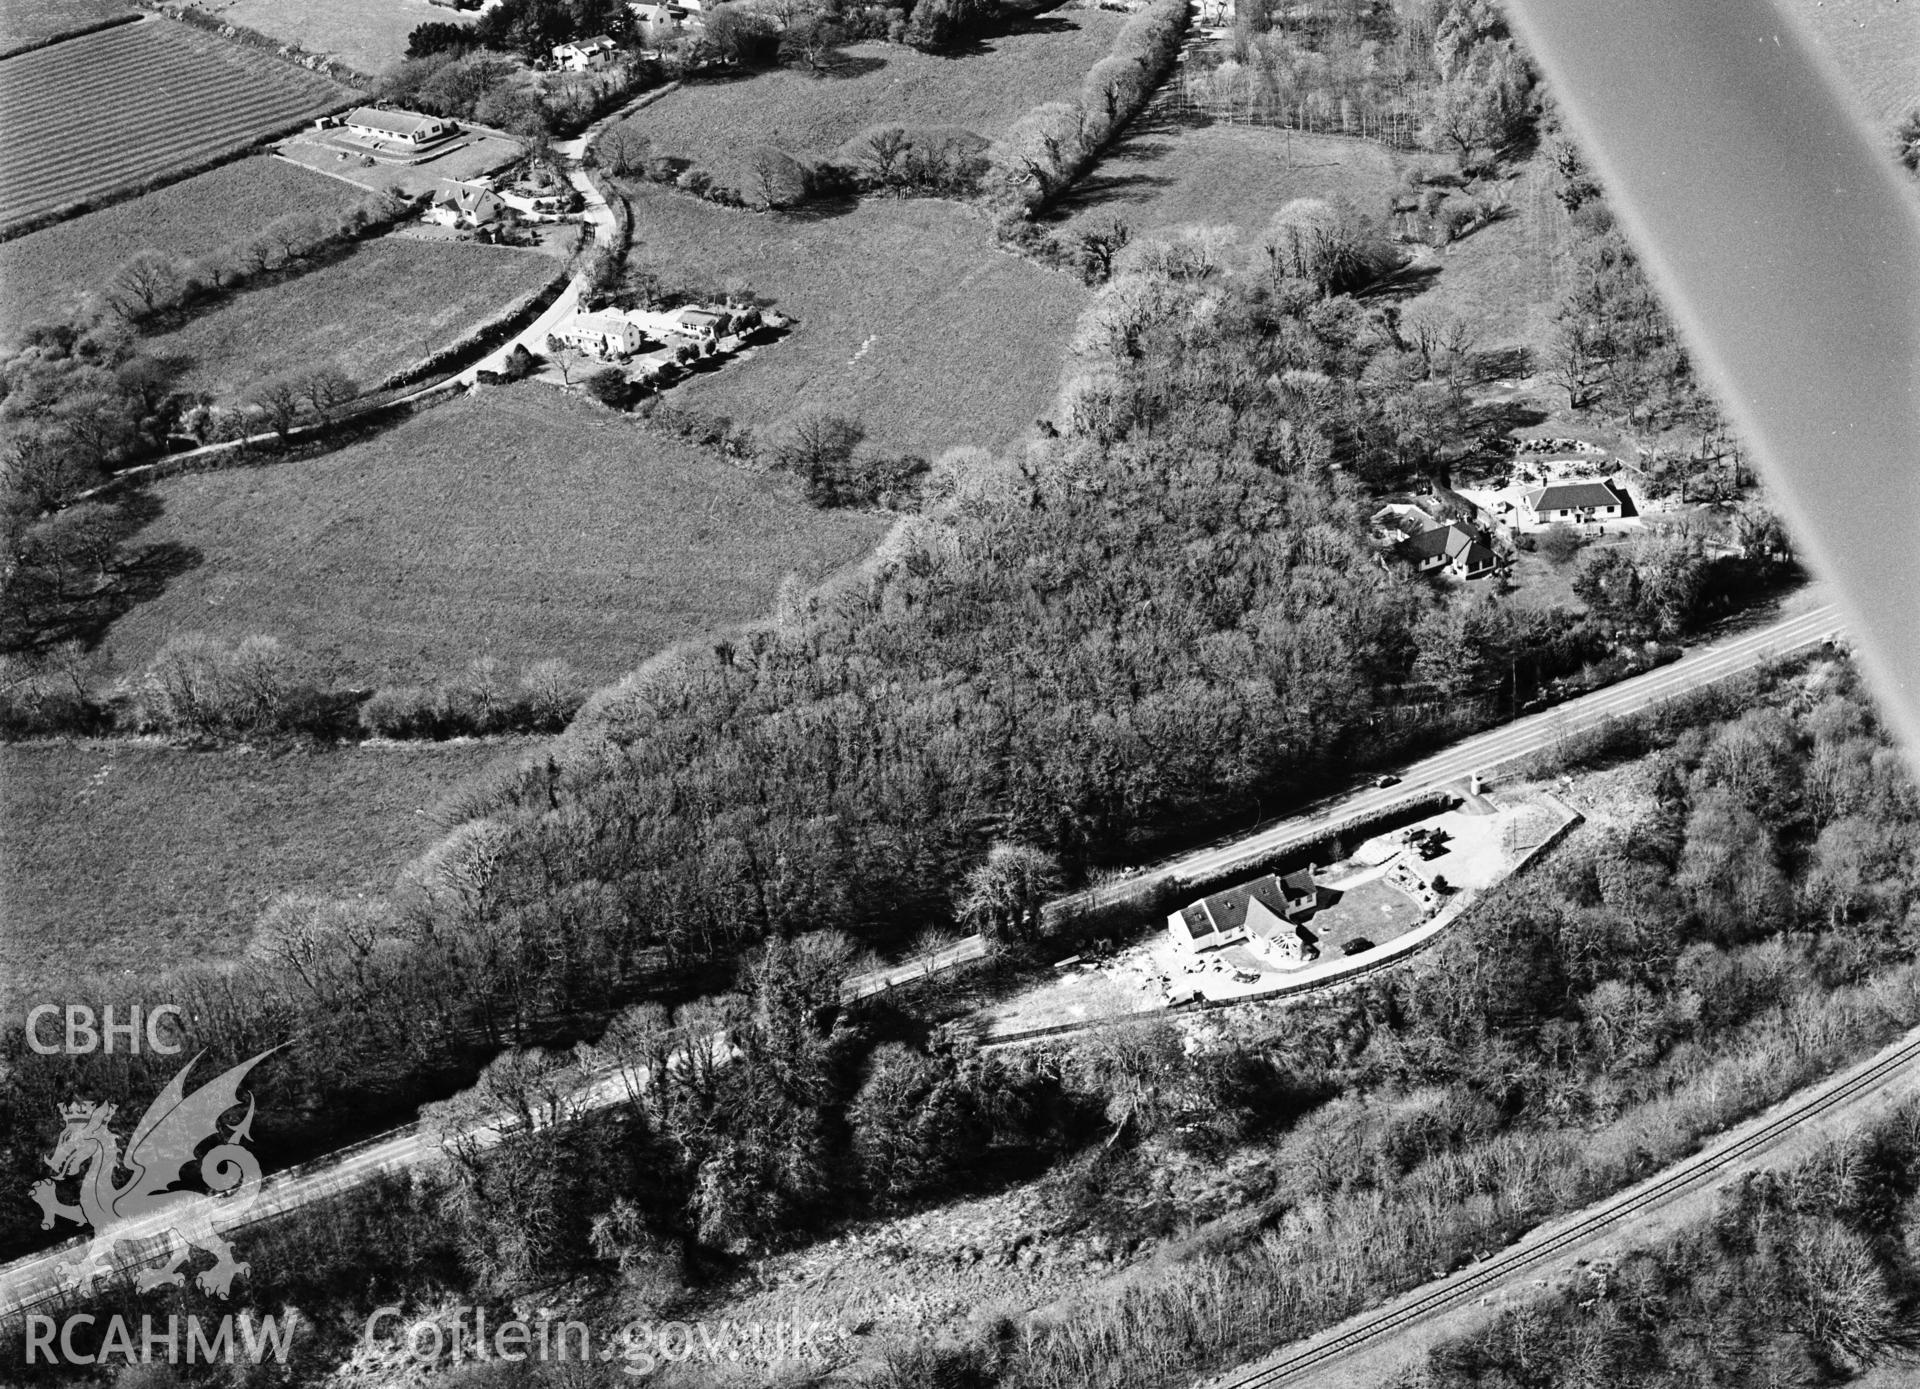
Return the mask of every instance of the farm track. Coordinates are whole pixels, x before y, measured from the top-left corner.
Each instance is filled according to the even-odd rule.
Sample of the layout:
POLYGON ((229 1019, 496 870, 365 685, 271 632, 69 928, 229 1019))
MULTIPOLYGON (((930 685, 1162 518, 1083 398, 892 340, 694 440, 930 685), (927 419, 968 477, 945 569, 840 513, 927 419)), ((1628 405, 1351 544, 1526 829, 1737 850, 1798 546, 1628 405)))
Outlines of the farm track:
POLYGON ((1719 1184, 1751 1159, 1758 1159, 1808 1122, 1884 1088, 1920 1060, 1920 1032, 1915 1032, 1843 1075, 1739 1129, 1729 1137, 1611 1199, 1596 1204, 1428 1290, 1416 1290, 1344 1329, 1339 1327, 1249 1371, 1210 1382, 1213 1389, 1267 1389, 1325 1372, 1313 1382, 1330 1385, 1348 1382, 1337 1367, 1346 1357, 1421 1322, 1463 1307, 1559 1258, 1633 1217, 1719 1184))
POLYGON ((224 52, 218 41, 158 19, 78 37, 13 59, 0 68, 0 125, 9 133, 0 157, 0 227, 127 189, 241 149, 276 130, 341 105, 354 94, 329 79, 237 49, 224 52))

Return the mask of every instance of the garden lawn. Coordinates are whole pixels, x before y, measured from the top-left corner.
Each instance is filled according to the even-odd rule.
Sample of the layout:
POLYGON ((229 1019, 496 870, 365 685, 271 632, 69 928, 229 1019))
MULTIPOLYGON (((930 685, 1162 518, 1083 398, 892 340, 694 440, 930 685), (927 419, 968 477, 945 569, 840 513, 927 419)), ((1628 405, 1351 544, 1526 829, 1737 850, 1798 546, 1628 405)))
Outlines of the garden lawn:
POLYGON ((789 572, 812 581, 865 555, 886 527, 880 518, 808 508, 768 478, 650 432, 637 421, 543 384, 491 388, 423 413, 373 438, 317 459, 177 477, 153 488, 165 512, 139 535, 140 543, 170 540, 199 550, 205 562, 114 625, 108 641, 127 669, 142 666, 171 635, 198 630, 233 638, 263 632, 317 656, 341 679, 369 685, 455 674, 484 654, 516 668, 535 659, 560 656, 597 681, 611 681, 672 643, 765 614, 789 572))
POLYGON ((0 746, 0 1016, 21 999, 97 972, 150 975, 165 967, 230 956, 242 946, 262 906, 283 891, 346 897, 384 894, 403 864, 432 843, 441 831, 428 812, 457 782, 525 744, 496 742, 340 749, 314 753, 196 753, 133 741, 0 746))
POLYGON ((8 135, 0 145, 0 230, 39 217, 73 212, 84 202, 127 193, 199 167, 352 101, 353 90, 266 53, 234 45, 177 21, 150 18, 72 39, 0 62, 0 126, 8 135))
POLYGON ((997 136, 1036 103, 1076 94, 1087 72, 1108 53, 1125 16, 1100 10, 1076 9, 1047 14, 1027 29, 985 39, 980 50, 958 58, 933 57, 901 45, 873 41, 844 48, 838 75, 815 76, 786 68, 728 81, 691 83, 633 116, 627 123, 651 140, 655 153, 688 157, 724 184, 745 189, 750 181, 741 159, 757 143, 773 143, 797 153, 828 155, 868 127, 885 124, 963 127, 985 137, 997 136))
POLYGON ((0 57, 135 12, 122 0, 0 0, 0 57))
POLYGON ((419 0, 302 0, 291 4, 284 0, 229 0, 217 10, 223 20, 330 57, 365 74, 376 76, 405 58, 408 36, 415 27, 428 22, 466 24, 478 20, 477 11, 458 11, 419 0))
POLYGON ((636 192, 634 265, 652 265, 667 281, 720 287, 739 279, 801 321, 791 336, 673 390, 667 398, 770 431, 805 407, 818 407, 858 417, 877 446, 933 456, 952 445, 1007 446, 1053 409, 1066 351, 1088 297, 1078 280, 997 250, 983 221, 941 201, 869 199, 836 216, 794 218, 732 211, 656 188, 636 192))
POLYGON ((192 259, 245 243, 277 218, 299 211, 326 214, 341 211, 368 196, 351 186, 270 157, 248 157, 144 195, 0 244, 0 323, 19 325, 56 314, 86 291, 101 287, 119 266, 144 249, 192 259))
POLYGON ((1064 240, 1118 218, 1135 232, 1164 233, 1195 226, 1232 228, 1250 254, 1276 211, 1294 199, 1344 197, 1364 212, 1384 217, 1408 158, 1377 143, 1351 138, 1307 135, 1268 127, 1218 124, 1167 114, 1157 106, 1149 110, 1059 204, 1047 227, 1064 240))
POLYGON ((178 388, 232 403, 260 383, 335 360, 364 388, 448 346, 560 272, 553 258, 535 251, 387 236, 363 243, 306 273, 246 291, 177 328, 145 339, 148 352, 180 368, 178 388))

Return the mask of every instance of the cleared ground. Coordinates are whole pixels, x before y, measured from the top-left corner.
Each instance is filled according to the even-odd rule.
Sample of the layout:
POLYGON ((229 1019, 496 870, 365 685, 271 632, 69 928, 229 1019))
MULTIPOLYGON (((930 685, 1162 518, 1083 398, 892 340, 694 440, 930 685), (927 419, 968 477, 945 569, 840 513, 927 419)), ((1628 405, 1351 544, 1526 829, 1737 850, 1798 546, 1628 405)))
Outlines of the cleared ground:
POLYGON ((427 811, 462 778, 515 751, 518 744, 480 743, 349 749, 314 754, 196 753, 123 741, 0 747, 0 1014, 17 999, 92 972, 150 975, 160 968, 228 955, 242 945, 261 907, 278 893, 295 891, 346 897, 383 894, 402 865, 438 837, 427 811))
POLYGON ((225 20, 330 57, 373 76, 404 59, 408 35, 418 25, 431 22, 469 24, 477 19, 477 13, 433 5, 424 0, 301 0, 296 5, 283 0, 214 0, 205 7, 225 20))
POLYGON ((596 680, 616 678, 669 644, 765 613, 788 572, 815 579, 867 553, 884 528, 878 518, 810 509, 759 476, 645 431, 637 422, 539 384, 489 390, 415 417, 377 437, 315 460, 174 478, 156 486, 165 513, 139 535, 142 542, 172 540, 202 552, 204 563, 116 624, 108 639, 125 667, 136 668, 176 632, 269 633, 330 663, 344 677, 375 684, 459 672, 476 656, 493 655, 515 667, 534 658, 562 657, 596 680))
POLYGON ((241 159, 150 193, 0 244, 0 324, 18 325, 53 315, 86 291, 100 287, 120 265, 142 250, 161 250, 178 257, 200 257, 244 243, 278 217, 298 212, 326 213, 343 210, 366 195, 349 186, 267 156, 241 159))
POLYGON ((958 443, 997 447, 1017 439, 1053 405, 1066 346, 1088 296, 1077 280, 996 250, 983 223, 952 204, 922 200, 868 200, 835 216, 792 218, 731 211, 649 187, 635 196, 635 264, 653 264, 671 284, 691 280, 719 287, 739 278, 802 322, 797 333, 714 375, 675 389, 671 399, 759 427, 774 427, 803 407, 818 406, 859 417, 877 444, 932 456, 958 443))
POLYGON ((277 147, 280 154, 311 169, 347 179, 371 191, 393 189, 410 194, 434 192, 444 180, 466 180, 498 169, 520 156, 522 147, 507 137, 479 132, 468 132, 444 146, 430 157, 413 163, 363 163, 365 153, 337 137, 310 132, 291 138, 277 147))
POLYGON ((1301 134, 1268 127, 1216 124, 1154 112, 1147 113, 1060 205, 1048 228, 1066 239, 1084 229, 1120 218, 1136 233, 1165 232, 1189 226, 1231 227, 1251 249, 1276 211, 1295 198, 1345 197, 1366 213, 1384 214, 1407 158, 1373 141, 1301 134))
POLYGON ((119 0, 0 0, 0 57, 5 57, 24 47, 50 40, 107 20, 132 13, 131 7, 119 0))
POLYGON ((879 124, 962 126, 986 137, 997 135, 1028 109, 1048 98, 1076 93, 1087 71, 1107 54, 1124 15, 1089 9, 1061 11, 1042 17, 1029 29, 986 39, 979 50, 958 58, 933 57, 901 45, 873 42, 847 46, 835 71, 822 77, 784 69, 730 81, 692 83, 634 116, 627 124, 651 140, 656 152, 689 158, 727 185, 745 187, 749 178, 740 160, 755 143, 772 143, 799 153, 828 154, 868 127, 879 124))
POLYGON ((146 339, 146 350, 180 369, 179 387, 231 403, 262 382, 336 360, 364 388, 450 344, 557 273, 555 259, 531 250, 382 236, 302 275, 246 291, 176 329, 146 339))
POLYGON ((244 146, 301 119, 334 108, 355 95, 347 88, 265 54, 238 47, 173 21, 152 19, 91 34, 6 60, 0 67, 0 126, 8 135, 0 145, 0 230, 87 199, 120 192, 244 146))

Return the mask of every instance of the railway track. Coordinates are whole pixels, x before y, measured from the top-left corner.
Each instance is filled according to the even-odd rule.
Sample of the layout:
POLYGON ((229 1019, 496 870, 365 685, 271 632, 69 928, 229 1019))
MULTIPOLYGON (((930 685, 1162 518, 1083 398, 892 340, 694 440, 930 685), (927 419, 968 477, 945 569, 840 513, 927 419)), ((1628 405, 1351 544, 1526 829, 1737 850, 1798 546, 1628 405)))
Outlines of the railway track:
POLYGON ((1484 1263, 1449 1278, 1439 1286, 1415 1292, 1345 1328, 1337 1327, 1276 1359, 1211 1383, 1212 1389, 1262 1389, 1298 1381, 1419 1322, 1454 1309, 1566 1253, 1629 1218, 1697 1191, 1746 1160, 1766 1151, 1807 1122, 1878 1090, 1920 1059, 1920 1031, 1915 1031, 1848 1073, 1727 1138, 1617 1196, 1596 1204, 1531 1241, 1524 1240, 1484 1263))

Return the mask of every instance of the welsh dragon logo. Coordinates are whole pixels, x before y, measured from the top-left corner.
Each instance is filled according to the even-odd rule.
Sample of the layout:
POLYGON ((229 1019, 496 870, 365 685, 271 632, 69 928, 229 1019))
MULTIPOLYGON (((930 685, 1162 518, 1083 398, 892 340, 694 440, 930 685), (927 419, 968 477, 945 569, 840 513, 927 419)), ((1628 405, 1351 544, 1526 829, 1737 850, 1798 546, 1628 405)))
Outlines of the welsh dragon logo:
POLYGON ((224 1297, 248 1265, 236 1259, 218 1227, 232 1225, 252 1209, 261 1189, 261 1168, 255 1155, 242 1144, 250 1137, 255 1106, 249 1093, 245 1117, 223 1136, 221 1117, 238 1106, 241 1081, 275 1047, 235 1066, 188 1095, 185 1078, 203 1052, 188 1061, 147 1109, 121 1153, 120 1140, 109 1126, 118 1106, 84 1101, 58 1107, 63 1129, 48 1164, 55 1176, 35 1183, 30 1193, 43 1212, 43 1230, 63 1218, 95 1231, 85 1251, 61 1270, 84 1296, 97 1279, 114 1271, 114 1247, 125 1240, 164 1237, 166 1262, 140 1270, 134 1282, 139 1291, 185 1284, 181 1267, 196 1246, 212 1254, 216 1262, 195 1279, 203 1290, 224 1297), (209 1138, 221 1140, 199 1157, 199 1173, 208 1191, 178 1189, 182 1171, 209 1138), (56 1183, 79 1178, 78 1205, 59 1200, 56 1183), (131 1175, 115 1186, 121 1168, 131 1175))

